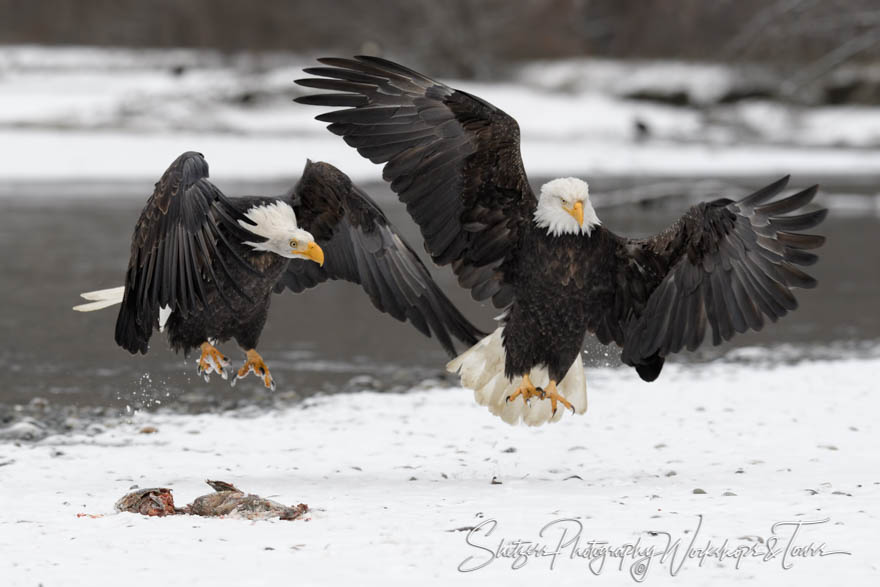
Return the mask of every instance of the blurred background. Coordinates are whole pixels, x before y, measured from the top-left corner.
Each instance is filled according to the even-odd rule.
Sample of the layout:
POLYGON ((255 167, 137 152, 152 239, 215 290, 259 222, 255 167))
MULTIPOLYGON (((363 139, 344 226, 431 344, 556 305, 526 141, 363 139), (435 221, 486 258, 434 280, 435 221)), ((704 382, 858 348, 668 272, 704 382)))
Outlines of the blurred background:
MULTIPOLYGON (((367 3, 356 0, 265 0, 256 4, 230 0, 40 0, 3 0, 0 4, 0 39, 3 43, 216 49, 227 52, 256 51, 311 52, 318 48, 344 54, 362 51, 391 53, 439 75, 465 77, 494 75, 496 68, 525 60, 591 57, 709 60, 732 63, 755 61, 783 66, 816 66, 810 73, 817 76, 845 62, 870 63, 880 55, 880 7, 872 0, 721 0, 709 3, 698 0, 527 0, 516 2, 501 0, 374 0, 367 3)), ((877 101, 876 87, 839 89, 830 101, 877 101)))
MULTIPOLYGON (((694 201, 722 196, 738 197, 790 172, 793 188, 821 182, 819 203, 833 210, 822 230, 830 238, 813 273, 821 280, 818 290, 800 293, 802 308, 785 320, 723 346, 677 356, 674 361, 791 361, 877 352, 880 331, 880 103, 880 5, 874 0, 641 0, 411 1, 61 0, 0 0, 0 274, 4 275, 0 296, 0 424, 28 415, 45 425, 73 426, 81 415, 149 408, 198 410, 265 405, 349 389, 405 390, 417 385, 454 384, 441 368, 447 358, 434 342, 374 311, 358 287, 334 282, 300 296, 277 296, 260 347, 280 387, 271 395, 251 380, 234 388, 215 380, 207 384, 195 377, 195 364, 171 353, 157 334, 148 357, 131 357, 113 344, 114 309, 87 315, 70 312, 79 292, 122 284, 133 225, 157 178, 180 152, 197 149, 207 156, 214 181, 229 195, 282 193, 292 185, 307 158, 329 161, 348 173, 378 200, 418 251, 418 233, 375 167, 312 119, 320 110, 291 103, 302 90, 292 82, 320 55, 382 54, 491 101, 520 121, 524 162, 534 185, 563 174, 586 178, 601 218, 614 232, 642 236, 668 225, 694 201)), ((488 330, 495 312, 470 300, 443 268, 433 275, 468 316, 488 330)), ((616 367, 618 351, 590 342, 586 346, 589 366, 616 367)), ((242 358, 230 341, 224 349, 236 362, 242 358)))

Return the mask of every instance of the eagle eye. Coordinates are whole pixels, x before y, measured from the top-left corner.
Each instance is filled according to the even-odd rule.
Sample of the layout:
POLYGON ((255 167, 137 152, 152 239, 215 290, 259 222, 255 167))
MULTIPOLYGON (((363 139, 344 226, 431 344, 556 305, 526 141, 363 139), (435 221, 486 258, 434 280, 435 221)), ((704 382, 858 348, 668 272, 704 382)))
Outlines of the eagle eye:
POLYGON ((296 239, 291 239, 289 242, 290 247, 293 248, 297 248, 298 244, 296 239))

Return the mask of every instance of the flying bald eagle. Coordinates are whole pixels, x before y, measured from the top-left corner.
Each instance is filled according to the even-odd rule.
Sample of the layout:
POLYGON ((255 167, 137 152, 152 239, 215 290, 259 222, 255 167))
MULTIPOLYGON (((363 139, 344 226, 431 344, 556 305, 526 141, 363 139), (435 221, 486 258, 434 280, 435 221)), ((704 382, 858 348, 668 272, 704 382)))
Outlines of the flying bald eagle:
POLYGON ((267 318, 271 295, 288 289, 297 293, 333 278, 361 284, 376 308, 402 321, 408 321, 426 336, 434 335, 451 357, 456 355, 451 335, 472 346, 483 334, 463 317, 432 280, 426 268, 373 201, 342 172, 327 163, 307 163, 301 179, 288 197, 227 197, 208 180, 208 164, 200 153, 186 152, 176 159, 158 182, 135 227, 125 286, 82 295, 93 302, 73 309, 89 312, 121 302, 115 333, 116 342, 131 353, 146 353, 153 330, 167 330, 171 347, 186 354, 200 347, 199 372, 207 378, 214 371, 226 379, 229 362, 213 344, 235 338, 248 357, 232 383, 253 371, 272 390, 275 382, 255 347, 267 318))
POLYGON ((332 92, 297 98, 303 104, 345 108, 316 117, 365 157, 384 166, 384 176, 419 225, 429 253, 439 265, 451 264, 461 286, 470 289, 475 300, 489 300, 504 311, 503 326, 448 364, 482 404, 511 424, 521 420, 534 425, 561 418, 558 403, 581 414, 586 408, 586 388, 580 351, 587 331, 604 344, 613 342, 622 347, 621 361, 634 367, 645 382, 657 379, 666 357, 683 349, 694 350, 702 343, 708 325, 715 345, 749 329, 758 330, 797 307, 791 288, 813 288, 817 281, 794 266, 813 264, 818 258, 807 250, 821 246, 823 237, 795 232, 815 227, 827 214, 825 209, 784 217, 810 203, 817 187, 773 201, 788 183, 786 177, 740 200, 720 199, 693 206, 672 226, 650 239, 629 239, 603 228, 590 201, 587 183, 575 178, 556 179, 543 186, 537 199, 531 189, 521 160, 519 127, 514 119, 480 98, 452 88, 398 64, 380 58, 363 56, 352 59, 328 58, 306 72, 316 77, 296 81, 300 85, 332 92))

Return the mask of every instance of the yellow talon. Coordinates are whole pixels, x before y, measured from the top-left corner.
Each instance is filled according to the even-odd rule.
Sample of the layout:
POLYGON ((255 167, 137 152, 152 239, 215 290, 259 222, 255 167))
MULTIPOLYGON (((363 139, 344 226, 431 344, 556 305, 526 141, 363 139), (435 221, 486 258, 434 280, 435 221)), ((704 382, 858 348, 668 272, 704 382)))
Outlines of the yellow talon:
POLYGON ((273 390, 275 389, 275 384, 267 366, 258 352, 254 348, 246 351, 247 358, 243 366, 238 370, 236 378, 232 382, 233 386, 240 379, 246 377, 248 373, 252 372, 262 379, 266 388, 273 390))
POLYGON ((528 374, 523 376, 522 383, 515 392, 506 398, 507 402, 514 400, 518 397, 522 397, 525 404, 529 405, 529 400, 534 397, 542 398, 543 391, 535 387, 532 383, 528 374))
POLYGON ((551 380, 548 386, 540 392, 542 399, 550 399, 552 412, 555 415, 557 408, 557 402, 562 404, 573 413, 575 412, 573 405, 557 392, 556 384, 555 380, 551 380))
POLYGON ((224 371, 223 367, 229 366, 229 362, 225 356, 217 349, 213 345, 206 341, 200 345, 201 355, 198 361, 198 372, 208 381, 210 373, 213 371, 220 375, 223 379, 227 379, 228 373, 224 371))
POLYGON ((532 398, 545 399, 550 399, 552 412, 555 415, 559 402, 574 413, 575 411, 573 405, 566 399, 558 393, 555 380, 551 380, 546 389, 536 388, 532 383, 528 375, 524 375, 522 383, 518 389, 506 398, 508 402, 517 398, 522 397, 525 404, 530 405, 529 403, 532 398))

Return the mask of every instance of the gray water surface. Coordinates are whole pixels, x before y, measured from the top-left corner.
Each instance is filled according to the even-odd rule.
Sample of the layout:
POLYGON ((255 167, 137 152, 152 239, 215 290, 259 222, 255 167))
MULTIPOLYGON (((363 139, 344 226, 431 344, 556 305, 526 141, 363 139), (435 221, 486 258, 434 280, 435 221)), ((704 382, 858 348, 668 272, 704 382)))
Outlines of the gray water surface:
MULTIPOLYGON (((133 226, 152 186, 144 184, 33 187, 0 199, 0 273, 3 285, 0 289, 0 405, 26 404, 37 396, 54 403, 115 408, 170 406, 181 409, 262 400, 273 396, 252 378, 232 387, 215 376, 209 384, 196 377, 194 357, 186 360, 168 350, 162 335, 154 335, 148 356, 132 356, 115 345, 113 335, 117 307, 89 314, 72 312, 80 292, 122 285, 133 226)), ((259 348, 279 385, 275 397, 302 397, 354 388, 405 389, 425 379, 444 378, 445 352, 410 326, 377 312, 358 286, 336 281, 299 295, 287 293, 275 297, 259 348)), ((870 205, 834 209, 820 231, 829 237, 818 264, 808 270, 820 280, 819 289, 799 292, 800 310, 760 332, 743 335, 720 348, 679 355, 673 361, 706 361, 740 346, 794 344, 795 348, 856 347, 880 339, 880 218, 870 205)), ((596 195, 597 207, 605 226, 621 234, 640 236, 662 229, 682 213, 689 202, 686 198, 661 199, 650 205, 611 206, 612 199, 596 195)), ((494 328, 495 309, 475 302, 456 285, 450 270, 430 266, 435 279, 466 315, 485 331, 494 328)), ((365 185, 417 251, 422 251, 417 229, 385 184, 365 185)), ((616 365, 618 351, 589 341, 586 348, 589 365, 616 365)), ((242 193, 282 193, 283 185, 221 185, 230 196, 242 193)), ((852 193, 851 186, 826 185, 819 199, 825 206, 845 199, 840 192, 852 193)), ((621 188, 613 179, 591 181, 594 194, 621 188)), ((231 340, 220 348, 237 364, 244 357, 231 340)), ((764 179, 737 180, 742 186, 759 187, 764 179)), ((691 181, 681 183, 683 193, 691 181)))

